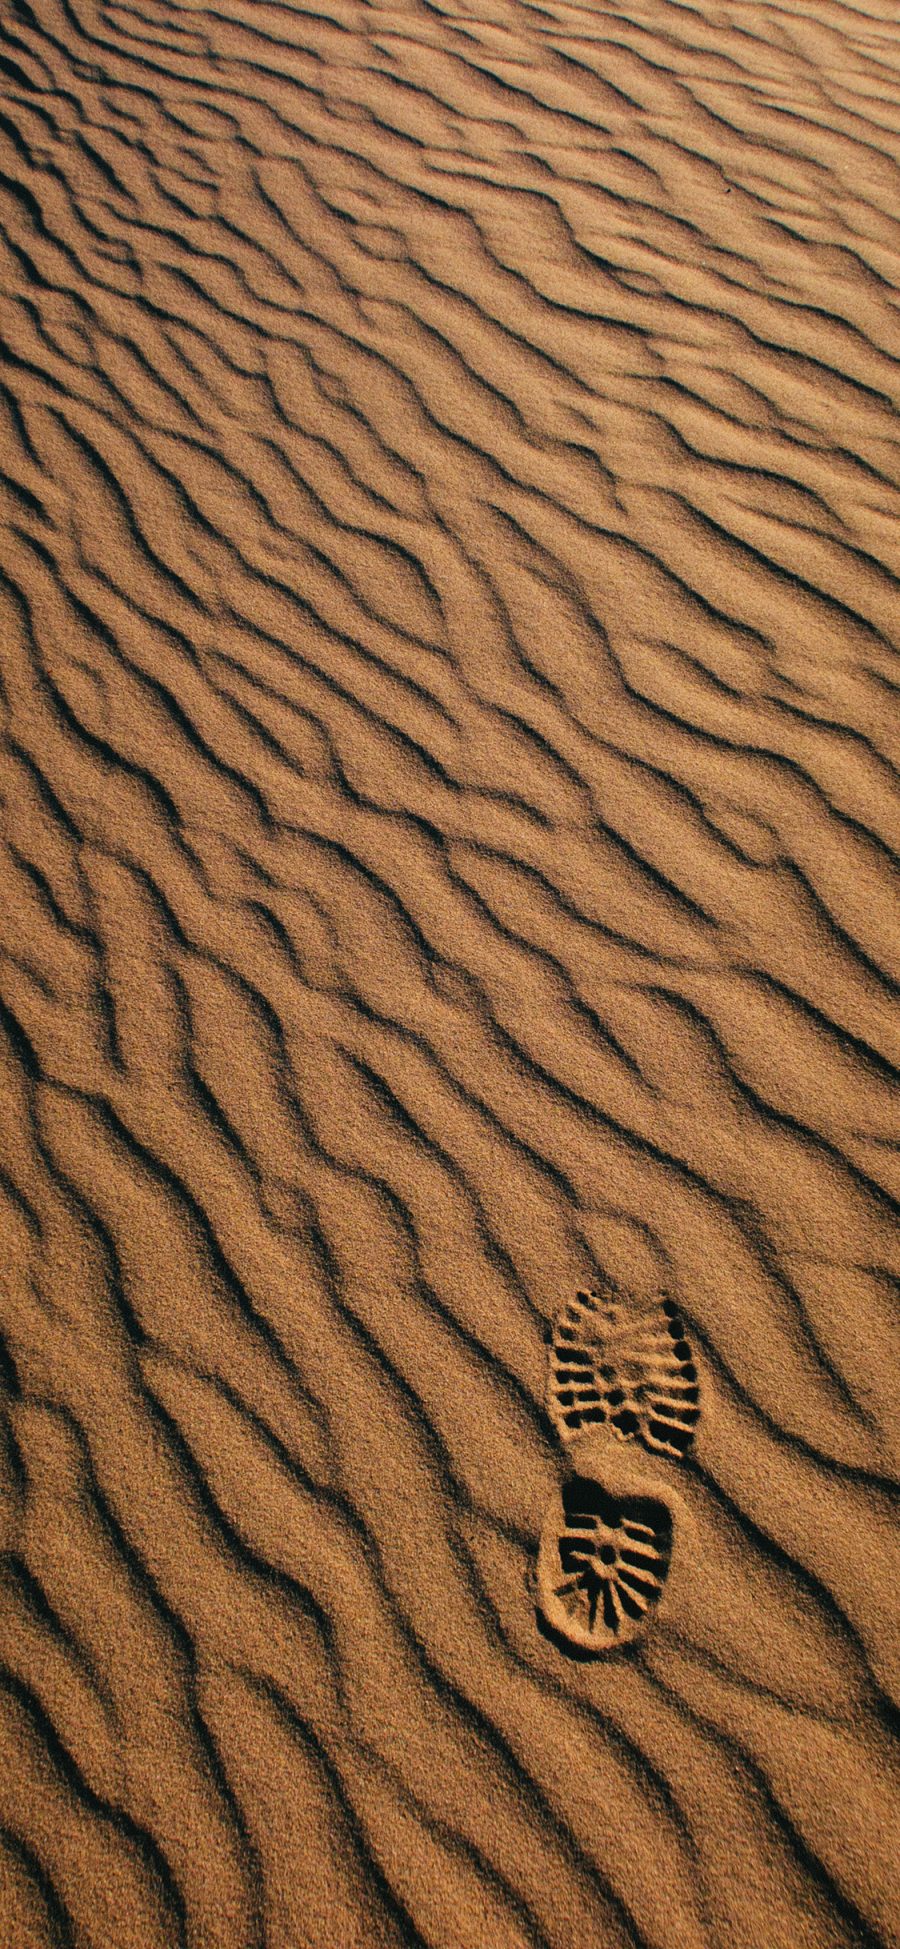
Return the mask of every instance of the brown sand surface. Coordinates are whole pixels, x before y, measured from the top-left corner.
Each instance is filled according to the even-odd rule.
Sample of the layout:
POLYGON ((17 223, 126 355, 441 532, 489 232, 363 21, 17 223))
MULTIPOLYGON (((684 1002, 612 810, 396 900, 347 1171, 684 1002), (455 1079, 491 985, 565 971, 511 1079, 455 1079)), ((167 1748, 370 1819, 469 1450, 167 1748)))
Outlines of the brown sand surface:
POLYGON ((2 0, 0 7, 0 1071, 3 1083, 0 1299, 0 1949, 833 1949, 900 1942, 900 1421, 898 735, 900 608, 900 14, 896 0, 2 0))

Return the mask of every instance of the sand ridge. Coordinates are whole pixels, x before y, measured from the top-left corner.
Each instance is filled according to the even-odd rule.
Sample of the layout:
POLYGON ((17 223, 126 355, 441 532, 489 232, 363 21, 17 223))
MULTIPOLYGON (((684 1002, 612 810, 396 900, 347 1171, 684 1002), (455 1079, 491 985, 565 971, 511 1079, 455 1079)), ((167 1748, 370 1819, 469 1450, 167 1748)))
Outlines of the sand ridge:
POLYGON ((137 1949, 833 1949, 898 1943, 898 938, 900 27, 891 0, 327 0, 7 0, 0 21, 0 1202, 0 1949, 137 1949), (559 1320, 612 1282, 637 1320, 671 1294, 682 1352, 657 1355, 668 1407, 650 1442, 640 1361, 590 1331, 577 1401, 605 1426, 569 1444, 559 1320), (588 1660, 541 1613, 547 1552, 620 1565, 651 1553, 654 1601, 588 1660))

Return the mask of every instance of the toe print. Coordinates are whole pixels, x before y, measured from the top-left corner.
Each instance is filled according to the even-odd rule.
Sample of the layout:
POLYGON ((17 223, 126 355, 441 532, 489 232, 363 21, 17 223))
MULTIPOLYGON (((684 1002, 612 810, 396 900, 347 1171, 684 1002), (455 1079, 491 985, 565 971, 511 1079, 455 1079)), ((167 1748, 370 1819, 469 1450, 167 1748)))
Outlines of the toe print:
POLYGON ((664 1296, 639 1305, 627 1301, 611 1286, 603 1293, 581 1292, 563 1310, 554 1324, 551 1350, 550 1407, 559 1435, 567 1443, 604 1424, 622 1441, 638 1436, 648 1449, 673 1457, 683 1456, 691 1445, 699 1415, 698 1375, 675 1302, 664 1296))
POLYGON ((636 1499, 620 1504, 595 1483, 576 1477, 569 1481, 548 1514, 542 1531, 537 1570, 538 1612, 545 1634, 572 1657, 588 1658, 623 1647, 637 1636, 649 1619, 662 1595, 671 1555, 672 1519, 662 1503, 636 1499))

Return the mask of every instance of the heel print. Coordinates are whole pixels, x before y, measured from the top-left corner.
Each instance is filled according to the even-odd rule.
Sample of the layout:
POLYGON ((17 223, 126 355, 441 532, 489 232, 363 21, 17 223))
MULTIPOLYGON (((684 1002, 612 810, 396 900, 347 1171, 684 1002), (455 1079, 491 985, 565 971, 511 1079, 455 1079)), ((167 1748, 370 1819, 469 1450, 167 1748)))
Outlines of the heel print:
POLYGON ((553 1503, 543 1525, 537 1565, 538 1616, 544 1631, 567 1655, 589 1659, 626 1646, 645 1628, 662 1594, 671 1558, 672 1519, 665 1506, 650 1499, 629 1498, 624 1504, 606 1493, 596 1482, 573 1476, 553 1503))

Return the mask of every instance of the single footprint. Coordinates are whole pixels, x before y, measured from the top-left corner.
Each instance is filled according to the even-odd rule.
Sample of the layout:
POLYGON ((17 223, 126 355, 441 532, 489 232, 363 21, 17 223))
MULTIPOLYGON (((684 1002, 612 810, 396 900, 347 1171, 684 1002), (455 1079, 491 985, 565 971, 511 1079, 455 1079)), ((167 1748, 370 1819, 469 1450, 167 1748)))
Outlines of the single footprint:
POLYGON ((657 1495, 658 1471, 646 1461, 625 1471, 614 1463, 613 1442, 637 1441, 650 1456, 679 1461, 691 1447, 699 1417, 699 1379, 678 1309, 666 1294, 639 1303, 609 1283, 600 1292, 580 1292, 559 1313, 550 1334, 549 1410, 562 1442, 572 1451, 575 1469, 544 1518, 536 1571, 537 1614, 544 1633, 571 1657, 588 1658, 626 1646, 644 1629, 661 1597, 668 1578, 674 1540, 673 1502, 657 1495), (615 1490, 601 1487, 597 1475, 615 1476, 615 1490))

